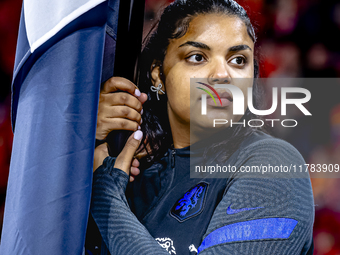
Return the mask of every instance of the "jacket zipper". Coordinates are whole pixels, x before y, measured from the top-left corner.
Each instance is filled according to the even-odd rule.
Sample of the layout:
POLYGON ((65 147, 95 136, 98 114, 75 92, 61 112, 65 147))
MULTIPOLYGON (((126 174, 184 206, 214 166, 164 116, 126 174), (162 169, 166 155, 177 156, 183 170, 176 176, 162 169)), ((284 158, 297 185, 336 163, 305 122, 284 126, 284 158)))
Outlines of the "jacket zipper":
MULTIPOLYGON (((153 206, 149 208, 145 215, 143 217, 141 221, 143 224, 153 209, 154 208, 157 206, 162 199, 164 195, 166 192, 164 191, 153 206)), ((172 149, 171 151, 170 160, 171 168, 174 169, 175 165, 175 156, 176 152, 175 149, 172 149)), ((171 182, 174 180, 172 178, 171 182)), ((171 186, 171 183, 170 184, 169 186, 171 186)))
POLYGON ((174 168, 175 166, 175 156, 176 152, 173 148, 172 150, 171 155, 171 167, 174 168))

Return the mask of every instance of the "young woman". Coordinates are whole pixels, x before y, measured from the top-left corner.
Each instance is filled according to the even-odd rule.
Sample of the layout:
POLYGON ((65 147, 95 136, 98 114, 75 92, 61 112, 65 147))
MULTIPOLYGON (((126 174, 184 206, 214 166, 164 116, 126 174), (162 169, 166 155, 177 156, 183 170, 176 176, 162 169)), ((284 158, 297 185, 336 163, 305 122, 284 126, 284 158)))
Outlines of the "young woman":
POLYGON ((264 165, 280 166, 304 164, 304 160, 296 149, 289 144, 250 127, 227 127, 223 125, 213 128, 212 119, 227 119, 238 123, 252 118, 248 108, 244 115, 233 115, 233 97, 226 89, 217 87, 222 84, 234 84, 246 95, 247 88, 252 87, 256 94, 256 83, 253 79, 258 77, 258 67, 254 56, 256 39, 253 28, 244 9, 233 0, 177 0, 166 8, 155 32, 144 49, 140 71, 139 88, 126 79, 115 77, 106 82, 100 97, 96 138, 102 140, 110 131, 122 129, 134 131, 117 159, 109 156, 105 143, 95 149, 93 193, 91 211, 103 238, 111 254, 313 254, 312 232, 314 217, 313 196, 308 173, 302 178, 271 178, 255 178, 250 174, 238 171, 222 178, 209 178, 208 174, 199 178, 190 178, 190 148, 196 147, 194 161, 199 164, 208 162, 212 164, 230 165, 239 170, 245 167, 264 165), (190 93, 190 78, 204 78, 202 87, 216 88, 216 92, 220 97, 220 107, 207 98, 207 115, 201 115, 201 93, 190 93), (134 158, 136 152, 147 154, 141 162, 134 158), (138 150, 142 139, 146 146, 138 150))

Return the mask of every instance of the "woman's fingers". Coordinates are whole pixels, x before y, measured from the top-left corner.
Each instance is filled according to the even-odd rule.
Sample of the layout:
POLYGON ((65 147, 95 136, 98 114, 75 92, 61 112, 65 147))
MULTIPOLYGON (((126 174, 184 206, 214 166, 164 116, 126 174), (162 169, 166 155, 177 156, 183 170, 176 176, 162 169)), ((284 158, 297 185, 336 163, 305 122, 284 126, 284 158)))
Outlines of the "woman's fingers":
POLYGON ((147 100, 147 96, 145 93, 141 93, 136 85, 127 79, 126 79, 122 77, 113 77, 108 80, 105 83, 101 92, 102 94, 106 94, 115 92, 120 91, 124 91, 138 98, 139 100, 142 104, 147 100))
POLYGON ((142 105, 147 99, 147 95, 140 92, 134 84, 125 78, 117 77, 113 77, 104 84, 103 89, 100 94, 98 111, 97 120, 96 139, 102 140, 106 138, 109 133, 114 130, 127 130, 136 131, 141 124, 142 114, 142 105))
MULTIPOLYGON (((93 172, 101 165, 106 157, 109 156, 108 151, 107 144, 105 143, 96 147, 94 154, 94 159, 93 172)), ((130 182, 134 181, 135 177, 140 174, 140 169, 138 168, 140 164, 138 160, 135 157, 132 161, 130 169, 130 176, 129 178, 130 182)), ((129 157, 130 156, 129 154, 125 155, 125 156, 129 157)), ((119 159, 117 158, 116 162, 120 160, 121 158, 119 159)), ((114 164, 116 165, 113 167, 118 167, 119 169, 118 165, 114 164)), ((130 149, 133 151, 133 148, 130 149)))
POLYGON ((101 116, 104 118, 122 118, 134 121, 138 123, 140 123, 142 117, 140 113, 133 109, 127 106, 108 106, 107 109, 105 113, 105 116, 101 116))
POLYGON ((97 122, 96 139, 102 140, 105 139, 108 134, 109 133, 114 130, 125 130, 136 131, 141 128, 140 127, 140 123, 126 119, 120 118, 105 118, 101 119, 98 119, 97 122))
POLYGON ((135 167, 131 167, 130 170, 130 174, 133 176, 138 176, 136 175, 140 174, 140 172, 139 168, 135 167))
MULTIPOLYGON (((104 85, 100 94, 98 112, 96 136, 96 139, 105 139, 108 134, 113 130, 127 130, 136 131, 128 140, 122 152, 118 156, 115 162, 115 167, 121 169, 129 175, 131 171, 130 181, 134 181, 134 177, 140 173, 139 168, 139 160, 132 160, 135 152, 138 148, 143 135, 141 131, 139 131, 142 120, 142 104, 147 100, 147 96, 145 93, 141 93, 135 84, 125 78, 119 77, 111 77, 104 85)), ((105 157, 103 156, 108 156, 107 147, 105 143, 105 150, 104 145, 98 146, 95 151, 95 157, 94 170, 101 164, 105 157)))
POLYGON ((113 77, 108 80, 105 83, 101 92, 101 94, 111 94, 118 91, 123 91, 127 92, 135 97, 143 104, 147 100, 147 96, 145 93, 141 93, 136 85, 130 81, 124 78, 120 77, 113 77))
POLYGON ((140 164, 138 159, 134 158, 133 162, 132 160, 132 165, 130 166, 137 168, 138 168, 140 164))
POLYGON ((147 94, 143 93, 142 92, 140 97, 138 97, 139 101, 143 104, 147 101, 147 94))
POLYGON ((139 112, 140 112, 142 108, 142 104, 139 100, 139 99, 134 96, 129 94, 125 92, 118 92, 114 93, 106 94, 101 94, 100 103, 102 102, 107 106, 116 106, 114 105, 122 106, 126 105, 134 109, 139 112))
POLYGON ((118 91, 125 91, 131 94, 132 95, 136 95, 134 96, 139 97, 141 94, 136 85, 127 79, 126 78, 118 77, 113 77, 109 79, 105 82, 105 83, 102 90, 102 93, 110 93, 118 91))
POLYGON ((136 177, 136 176, 140 174, 140 172, 139 168, 131 167, 130 172, 130 182, 134 181, 136 177))
POLYGON ((133 182, 136 176, 140 174, 140 169, 138 168, 140 164, 139 163, 138 159, 134 158, 132 161, 132 163, 130 169, 130 182, 133 182))
POLYGON ((123 149, 116 159, 114 166, 115 168, 119 168, 125 172, 129 175, 130 173, 130 169, 134 155, 140 144, 143 135, 142 131, 138 130, 135 132, 130 136, 123 149))

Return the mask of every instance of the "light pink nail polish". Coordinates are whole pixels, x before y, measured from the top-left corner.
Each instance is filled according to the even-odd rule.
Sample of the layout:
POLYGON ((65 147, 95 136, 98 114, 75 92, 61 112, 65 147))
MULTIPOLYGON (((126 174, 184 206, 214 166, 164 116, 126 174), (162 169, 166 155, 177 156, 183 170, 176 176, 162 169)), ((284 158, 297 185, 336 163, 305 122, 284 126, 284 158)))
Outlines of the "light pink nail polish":
POLYGON ((134 93, 138 98, 141 94, 141 92, 137 89, 136 88, 134 93))
POLYGON ((134 139, 138 140, 142 139, 143 135, 143 132, 139 130, 137 130, 134 134, 134 139))

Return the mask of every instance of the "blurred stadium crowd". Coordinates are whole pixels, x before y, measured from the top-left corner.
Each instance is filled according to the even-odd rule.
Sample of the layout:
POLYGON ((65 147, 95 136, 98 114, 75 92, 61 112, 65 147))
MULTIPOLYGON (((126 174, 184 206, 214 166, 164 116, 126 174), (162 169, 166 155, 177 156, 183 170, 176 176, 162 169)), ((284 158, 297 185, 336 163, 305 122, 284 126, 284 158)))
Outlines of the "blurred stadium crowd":
MULTIPOLYGON (((268 78, 339 78, 340 71, 340 2, 335 0, 239 0, 240 5, 244 6, 255 26, 258 37, 258 54, 261 70, 261 77, 268 78)), ((340 164, 340 84, 337 79, 332 79, 333 84, 328 85, 322 84, 310 86, 304 85, 313 95, 308 107, 314 118, 302 119, 298 127, 289 132, 279 129, 272 132, 277 136, 289 141, 301 152, 307 163, 340 164)), ((22 0, 0 0, 0 94, 0 232, 1 230, 12 141, 13 138, 10 119, 10 88, 22 0)), ((315 211, 314 238, 316 255, 331 255, 340 254, 340 178, 312 178, 312 182, 315 201, 315 211)), ((155 22, 162 8, 172 1, 166 0, 147 0, 145 16, 145 36, 155 22)))

